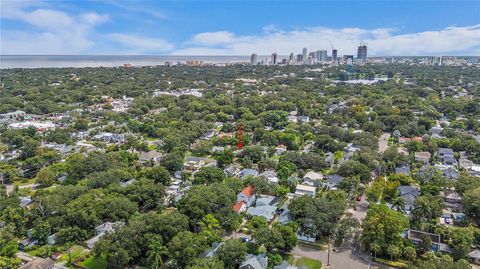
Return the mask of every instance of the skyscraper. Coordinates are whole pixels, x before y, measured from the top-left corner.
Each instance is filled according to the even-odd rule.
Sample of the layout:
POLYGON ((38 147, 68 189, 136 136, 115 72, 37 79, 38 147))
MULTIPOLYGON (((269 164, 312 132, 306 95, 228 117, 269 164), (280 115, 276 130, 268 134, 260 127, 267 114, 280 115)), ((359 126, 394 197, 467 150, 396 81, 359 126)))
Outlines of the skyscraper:
POLYGON ((307 52, 308 54, 307 48, 303 48, 302 53, 303 61, 306 61, 308 56, 307 52))
POLYGON ((322 62, 328 61, 327 60, 327 50, 320 50, 316 51, 316 57, 317 61, 322 62))
POLYGON ((357 59, 361 62, 363 63, 366 62, 367 56, 367 46, 363 44, 359 46, 358 45, 357 55, 357 59))
POLYGON ((250 61, 251 65, 257 65, 258 61, 258 57, 257 54, 253 53, 251 56, 251 60, 250 61))
POLYGON ((303 61, 304 59, 302 54, 297 54, 297 63, 299 64, 303 63, 303 61))
POLYGON ((292 52, 289 56, 289 58, 288 63, 291 64, 293 63, 294 59, 294 55, 292 52))
POLYGON ((332 59, 335 63, 337 60, 337 49, 332 49, 332 59))
POLYGON ((273 65, 277 65, 278 61, 278 54, 274 52, 271 57, 271 61, 273 65))

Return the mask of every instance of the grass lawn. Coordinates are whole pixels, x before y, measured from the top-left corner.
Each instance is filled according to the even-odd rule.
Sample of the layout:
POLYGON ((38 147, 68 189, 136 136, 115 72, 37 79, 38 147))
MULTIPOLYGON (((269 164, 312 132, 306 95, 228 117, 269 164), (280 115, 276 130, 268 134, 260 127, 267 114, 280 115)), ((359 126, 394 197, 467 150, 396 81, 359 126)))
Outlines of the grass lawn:
MULTIPOLYGON (((73 261, 77 258, 83 255, 83 253, 85 249, 84 247, 77 245, 75 245, 71 247, 71 252, 70 250, 72 261, 73 261)), ((69 258, 69 254, 68 250, 66 250, 62 253, 61 260, 67 262, 68 262, 69 258)))
POLYGON ((29 179, 24 179, 17 181, 15 181, 15 184, 19 186, 30 185, 30 184, 34 184, 36 180, 34 179, 36 178, 33 178, 29 179))
POLYGON ((85 267, 86 267, 90 269, 103 269, 107 267, 107 263, 106 258, 102 256, 98 257, 96 257, 93 255, 92 255, 80 263, 78 264, 85 267))
POLYGON ((312 249, 319 250, 327 250, 328 248, 328 247, 327 243, 322 241, 322 239, 318 240, 316 241, 318 242, 312 243, 302 241, 298 241, 297 245, 312 249))
POLYGON ((374 261, 379 263, 398 268, 408 268, 408 261, 403 260, 399 259, 398 259, 394 261, 390 261, 389 259, 385 259, 377 257, 377 258, 374 259, 374 261))
POLYGON ((156 150, 157 148, 157 146, 155 145, 149 145, 148 148, 150 150, 156 150))
POLYGON ((298 259, 297 258, 295 265, 298 266, 305 266, 309 269, 319 269, 323 266, 322 265, 321 261, 305 257, 303 257, 298 259))

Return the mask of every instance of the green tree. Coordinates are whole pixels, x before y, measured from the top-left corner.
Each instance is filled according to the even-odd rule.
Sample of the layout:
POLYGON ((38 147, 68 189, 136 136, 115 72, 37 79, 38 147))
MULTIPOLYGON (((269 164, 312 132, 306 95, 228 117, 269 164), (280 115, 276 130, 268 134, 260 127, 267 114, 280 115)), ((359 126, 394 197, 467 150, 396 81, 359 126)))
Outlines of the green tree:
POLYGON ((403 249, 403 256, 408 259, 408 260, 413 261, 415 260, 417 255, 416 254, 416 249, 414 247, 408 246, 403 249))
POLYGON ((36 224, 33 230, 32 236, 38 240, 39 244, 43 245, 47 243, 47 238, 51 233, 51 227, 48 222, 44 221, 40 221, 40 222, 36 224))
POLYGON ((162 244, 161 240, 157 239, 151 239, 149 245, 149 249, 147 253, 147 262, 150 267, 156 269, 162 268, 164 264, 164 258, 168 256, 168 251, 166 247, 162 244))
POLYGON ((208 246, 202 237, 198 236, 194 233, 187 231, 176 234, 168 244, 169 255, 176 263, 179 267, 183 268, 190 264, 204 251, 208 248, 208 246))
POLYGON ((222 262, 216 258, 204 258, 200 259, 197 259, 192 262, 192 264, 187 266, 186 269, 224 269, 224 266, 222 262))
POLYGON ((214 167, 202 167, 196 174, 195 172, 193 183, 198 185, 199 184, 205 184, 220 183, 224 180, 225 176, 224 172, 222 169, 214 167))
POLYGON ((385 205, 373 205, 368 209, 366 217, 362 225, 363 231, 361 238, 362 244, 368 249, 376 253, 379 251, 374 251, 372 247, 375 244, 381 246, 383 251, 387 250, 383 247, 389 245, 400 245, 402 242, 402 234, 408 227, 408 219, 401 213, 390 209, 385 205))
POLYGON ((479 187, 465 191, 463 203, 465 207, 465 211, 470 215, 476 219, 478 222, 480 219, 480 187, 479 187))
POLYGON ((146 179, 147 178, 152 180, 156 183, 159 183, 166 186, 170 183, 171 178, 169 172, 162 166, 155 166, 151 168, 148 168, 145 172, 146 179))
POLYGON ((247 253, 247 248, 246 244, 237 239, 233 239, 225 241, 224 245, 222 245, 218 251, 218 259, 223 262, 226 269, 234 269, 238 267, 243 261, 247 253))

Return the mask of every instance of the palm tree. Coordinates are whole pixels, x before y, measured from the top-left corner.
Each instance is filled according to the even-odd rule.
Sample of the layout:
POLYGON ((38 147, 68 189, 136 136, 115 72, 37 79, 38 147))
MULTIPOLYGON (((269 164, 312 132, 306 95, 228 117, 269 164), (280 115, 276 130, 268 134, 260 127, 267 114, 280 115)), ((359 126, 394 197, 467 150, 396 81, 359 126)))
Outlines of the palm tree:
POLYGON ((418 197, 415 201, 415 207, 412 212, 413 214, 421 220, 423 220, 430 219, 433 214, 432 209, 429 204, 429 200, 422 196, 420 197, 418 197))
POLYGON ((374 253, 374 256, 376 260, 376 254, 381 250, 381 246, 380 245, 376 243, 372 243, 370 246, 371 251, 375 252, 374 253))
POLYGON ((392 202, 392 208, 403 213, 405 212, 405 202, 402 198, 398 197, 396 197, 392 202))
POLYGON ((164 265, 164 259, 168 254, 167 248, 159 241, 158 240, 154 240, 150 243, 149 247, 149 251, 147 253, 147 261, 151 268, 158 269, 163 267, 164 265))

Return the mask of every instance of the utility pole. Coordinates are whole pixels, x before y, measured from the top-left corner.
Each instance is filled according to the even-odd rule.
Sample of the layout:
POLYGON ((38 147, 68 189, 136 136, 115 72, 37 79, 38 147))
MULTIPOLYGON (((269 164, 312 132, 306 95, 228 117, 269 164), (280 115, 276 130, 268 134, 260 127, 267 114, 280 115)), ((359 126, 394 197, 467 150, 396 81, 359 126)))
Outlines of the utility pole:
POLYGON ((330 266, 330 238, 328 238, 328 245, 327 260, 327 266, 330 266))

